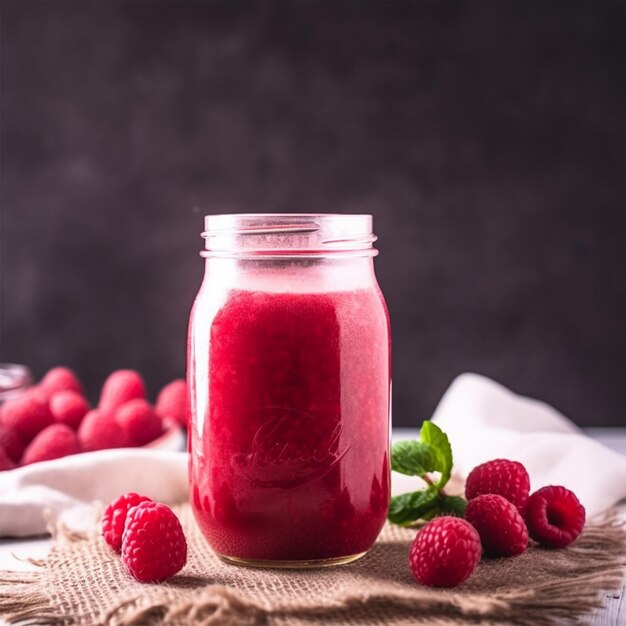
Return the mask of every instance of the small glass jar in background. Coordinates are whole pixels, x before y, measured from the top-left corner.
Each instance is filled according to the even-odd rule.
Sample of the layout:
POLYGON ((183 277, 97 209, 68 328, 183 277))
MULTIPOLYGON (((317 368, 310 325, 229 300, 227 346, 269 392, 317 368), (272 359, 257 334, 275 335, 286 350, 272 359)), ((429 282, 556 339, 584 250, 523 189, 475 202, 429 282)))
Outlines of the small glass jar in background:
POLYGON ((27 390, 33 384, 33 380, 31 372, 28 367, 23 365, 7 363, 0 363, 0 405, 19 396, 27 390))
POLYGON ((206 217, 206 274, 192 311, 189 335, 188 377, 192 414, 189 434, 191 502, 201 531, 218 555, 228 562, 253 566, 282 567, 310 567, 346 563, 363 555, 374 543, 385 521, 389 503, 390 341, 388 312, 374 273, 372 219, 370 215, 247 214, 206 217))

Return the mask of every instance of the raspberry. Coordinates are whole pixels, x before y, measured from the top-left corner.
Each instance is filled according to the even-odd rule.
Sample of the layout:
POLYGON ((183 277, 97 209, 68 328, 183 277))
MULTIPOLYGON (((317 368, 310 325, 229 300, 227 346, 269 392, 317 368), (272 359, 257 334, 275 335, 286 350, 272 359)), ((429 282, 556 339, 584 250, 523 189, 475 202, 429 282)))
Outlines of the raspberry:
POLYGON ((25 445, 21 438, 14 429, 7 426, 4 423, 0 422, 0 448, 3 448, 7 456, 15 463, 19 463, 25 447, 25 445))
POLYGON ((102 521, 102 533, 105 540, 115 551, 120 552, 122 547, 122 539, 128 511, 142 502, 151 502, 150 498, 131 492, 118 497, 118 498, 109 504, 104 513, 102 521))
POLYGON ((83 395, 83 388, 76 375, 71 369, 63 366, 59 366, 49 370, 39 384, 39 388, 49 397, 60 391, 71 390, 83 395))
POLYGON ((466 498, 470 500, 481 494, 497 494, 512 502, 522 514, 528 500, 530 488, 530 481, 527 471, 521 463, 504 459, 497 459, 482 464, 474 468, 467 477, 465 489, 466 498))
POLYGON ((23 441, 28 442, 43 429, 53 423, 54 419, 50 411, 47 398, 36 388, 29 390, 18 397, 6 403, 3 407, 3 424, 14 431, 23 441))
POLYGON ((582 532, 585 522, 586 514, 585 509, 574 493, 562 486, 546 486, 533 493, 530 497, 526 510, 526 519, 530 536, 544 546, 551 548, 562 548, 572 543, 582 532))
POLYGON ((481 545, 478 533, 467 521, 456 517, 442 516, 434 519, 424 526, 418 533, 410 548, 409 557, 409 564, 416 579, 425 585, 439 587, 453 587, 460 584, 471 575, 481 558, 481 545))
POLYGON ((33 440, 25 450, 22 460, 23 465, 60 458, 69 455, 77 453, 81 450, 76 433, 69 427, 63 424, 52 424, 40 432, 33 440))
POLYGON ((106 380, 103 386, 100 398, 99 407, 103 412, 112 414, 121 406, 131 400, 146 397, 146 391, 144 382, 139 373, 133 370, 117 370, 110 375, 106 380))
POLYGON ((484 552, 487 556, 512 556, 520 554, 526 550, 528 542, 528 532, 523 519, 515 505, 499 495, 493 494, 484 494, 476 497, 469 502, 466 511, 466 519, 478 532, 484 552))
POLYGON ((128 402, 118 409, 115 415, 115 419, 122 429, 131 445, 137 446, 141 446, 153 440, 162 433, 162 423, 160 419, 148 402, 142 399, 136 399, 128 402))
POLYGON ((166 505, 153 502, 143 502, 128 511, 122 543, 122 561, 129 574, 139 582, 162 582, 180 571, 187 561, 187 544, 180 522, 172 510, 166 505))
POLYGON ((158 395, 155 408, 157 413, 163 418, 170 418, 174 420, 182 426, 187 428, 188 418, 187 389, 186 382, 181 379, 177 379, 163 387, 158 395))
POLYGON ((1 445, 0 448, 0 472, 2 471, 14 469, 16 466, 15 462, 11 459, 5 450, 1 445))
POLYGON ((130 445, 123 430, 113 417, 96 409, 89 412, 83 419, 78 430, 78 437, 83 450, 90 451, 113 448, 122 448, 130 445))
POLYGON ((56 422, 64 424, 76 430, 79 426, 83 418, 90 409, 89 403, 82 395, 72 390, 63 390, 55 393, 50 400, 50 409, 54 417, 56 422))

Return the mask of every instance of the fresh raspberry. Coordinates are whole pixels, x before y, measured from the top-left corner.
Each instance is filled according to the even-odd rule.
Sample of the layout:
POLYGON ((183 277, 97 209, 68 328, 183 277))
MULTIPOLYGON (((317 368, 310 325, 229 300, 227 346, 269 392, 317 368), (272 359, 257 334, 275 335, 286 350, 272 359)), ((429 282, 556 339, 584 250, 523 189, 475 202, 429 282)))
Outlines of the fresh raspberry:
POLYGON ((80 447, 76 433, 69 427, 63 424, 52 424, 40 432, 33 440, 25 450, 22 460, 23 465, 60 458, 69 455, 79 453, 80 447))
POLYGON ((14 469, 16 467, 16 463, 11 459, 5 450, 1 445, 0 448, 0 472, 2 471, 14 469))
POLYGON ((115 551, 120 552, 122 547, 122 541, 124 529, 128 511, 142 502, 151 502, 150 498, 132 492, 120 496, 109 504, 104 513, 102 521, 102 533, 105 540, 115 551))
POLYGON ((83 418, 91 408, 84 396, 72 390, 63 390, 55 393, 50 400, 50 409, 56 422, 64 424, 76 430, 79 426, 83 418))
POLYGON ((512 556, 520 554, 526 550, 528 542, 528 532, 524 520, 515 505, 498 494, 483 494, 473 499, 467 504, 466 515, 467 521, 472 524, 479 534, 484 553, 489 556, 512 556))
POLYGON ((562 548, 572 543, 581 533, 585 524, 586 514, 585 509, 573 492, 562 486, 546 486, 533 493, 530 497, 526 510, 526 519, 530 536, 544 546, 552 548, 562 548))
POLYGON ((75 373, 69 368, 61 366, 50 369, 39 384, 39 388, 49 397, 60 391, 72 390, 80 394, 84 393, 82 386, 75 373))
POLYGON ((0 422, 0 447, 3 448, 7 456, 15 463, 19 463, 22 455, 25 448, 25 444, 21 438, 14 429, 0 422))
POLYGON ((410 548, 409 557, 409 564, 416 579, 425 585, 437 587, 454 587, 466 580, 473 572, 481 558, 481 545, 479 535, 472 525, 463 519, 447 516, 442 516, 434 519, 424 526, 418 533, 410 548))
POLYGON ((128 402, 119 408, 115 415, 115 419, 124 432, 127 439, 131 445, 137 446, 141 446, 153 440, 162 433, 162 424, 161 420, 149 403, 142 399, 136 399, 128 402))
POLYGON ((83 450, 90 451, 113 448, 119 448, 126 447, 130 445, 123 430, 113 417, 96 409, 89 412, 83 419, 78 430, 78 437, 83 450))
POLYGON ((172 510, 164 504, 152 502, 143 502, 128 511, 122 543, 122 561, 129 574, 140 582, 162 582, 179 572, 186 563, 187 553, 187 544, 180 522, 172 510))
POLYGON ((522 514, 529 498, 530 484, 529 476, 525 468, 520 462, 503 459, 497 459, 482 464, 474 468, 467 477, 465 492, 466 498, 470 500, 481 494, 495 494, 500 495, 515 505, 522 514))
POLYGON ((174 420, 183 427, 187 427, 188 419, 187 387, 185 381, 181 379, 177 379, 164 386, 158 395, 155 408, 157 413, 164 419, 169 418, 174 420))
POLYGON ((24 442, 28 442, 42 430, 54 422, 54 419, 50 411, 47 399, 36 387, 27 391, 18 397, 6 403, 3 407, 3 424, 14 431, 24 442))
POLYGON ((98 408, 104 412, 112 414, 120 407, 131 400, 146 397, 146 391, 144 382, 139 373, 133 370, 117 370, 108 377, 103 385, 98 408))

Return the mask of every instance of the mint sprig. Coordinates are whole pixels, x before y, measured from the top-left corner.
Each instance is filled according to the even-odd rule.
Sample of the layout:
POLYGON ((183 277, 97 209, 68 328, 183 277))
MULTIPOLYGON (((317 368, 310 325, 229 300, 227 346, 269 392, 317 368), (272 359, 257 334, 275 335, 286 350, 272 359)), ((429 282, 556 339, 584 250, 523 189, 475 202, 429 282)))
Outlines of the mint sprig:
POLYGON ((391 464, 392 470, 410 476, 418 476, 423 479, 430 472, 434 471, 439 464, 437 450, 429 443, 418 441, 402 441, 395 444, 392 449, 392 453, 391 464))
POLYGON ((391 522, 404 526, 409 525, 420 519, 428 520, 439 515, 445 514, 463 517, 465 513, 466 501, 460 497, 446 495, 444 487, 450 479, 453 462, 452 450, 447 436, 440 428, 430 421, 425 421, 420 432, 420 440, 398 442, 391 448, 391 470, 407 475, 420 477, 428 485, 424 489, 391 498, 388 517, 391 522), (430 475, 435 472, 439 474, 438 480, 430 475))
POLYGON ((438 426, 429 421, 425 421, 420 432, 420 436, 423 442, 426 442, 435 451, 435 463, 430 471, 436 471, 442 473, 437 487, 441 490, 450 479, 453 463, 452 449, 447 436, 438 426))
POLYGON ((428 489, 404 494, 391 498, 388 515, 388 519, 394 523, 402 526, 411 524, 418 519, 423 517, 433 510, 437 504, 438 496, 437 490, 430 486, 428 489))

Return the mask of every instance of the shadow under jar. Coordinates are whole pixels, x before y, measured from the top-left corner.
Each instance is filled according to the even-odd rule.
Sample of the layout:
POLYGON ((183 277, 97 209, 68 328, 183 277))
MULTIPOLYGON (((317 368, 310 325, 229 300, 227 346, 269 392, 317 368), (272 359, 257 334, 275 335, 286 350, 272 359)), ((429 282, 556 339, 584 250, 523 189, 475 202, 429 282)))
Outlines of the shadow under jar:
POLYGON ((283 567, 315 567, 349 562, 365 554, 377 538, 387 515, 390 489, 389 450, 390 408, 390 329, 387 309, 374 273, 372 219, 370 215, 244 214, 205 217, 205 276, 191 313, 188 347, 188 378, 191 408, 189 477, 192 506, 200 529, 215 552, 225 561, 250 566, 283 567))

